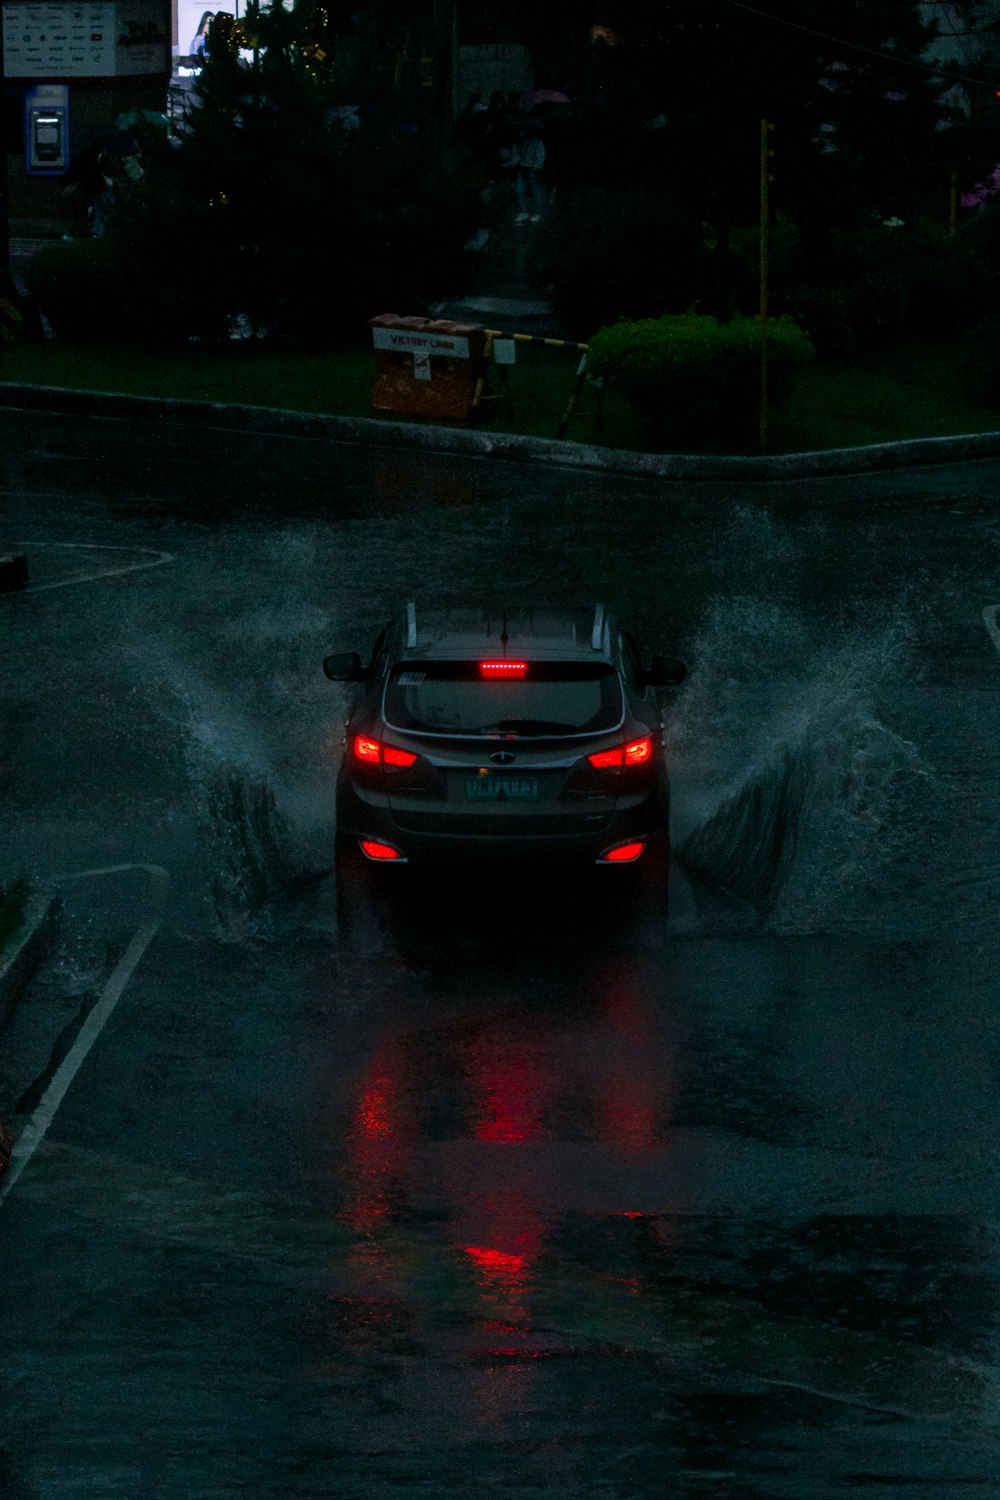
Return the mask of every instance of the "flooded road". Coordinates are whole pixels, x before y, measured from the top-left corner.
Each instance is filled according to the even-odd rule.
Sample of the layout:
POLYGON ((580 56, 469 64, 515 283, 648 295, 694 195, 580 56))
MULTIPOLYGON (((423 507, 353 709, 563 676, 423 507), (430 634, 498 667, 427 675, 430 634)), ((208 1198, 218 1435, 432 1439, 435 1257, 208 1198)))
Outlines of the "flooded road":
POLYGON ((1 548, 28 554, 30 591, 0 599, 0 781, 4 810, 0 875, 24 870, 59 887, 65 906, 59 944, 4 1041, 9 1115, 34 1126, 31 1154, 0 1207, 6 1306, 0 1341, 0 1496, 105 1500, 392 1495, 841 1497, 1000 1495, 997 1353, 1000 1144, 995 914, 1000 893, 1000 660, 987 622, 1000 597, 999 464, 776 486, 669 485, 285 441, 0 415, 1 548), (668 911, 603 910, 574 890, 422 882, 402 920, 349 935, 338 928, 332 873, 332 793, 347 697, 319 671, 325 652, 366 648, 400 600, 608 601, 689 666, 689 681, 665 698, 677 865, 668 911), (56 1108, 50 1085, 69 1058, 56 1108))

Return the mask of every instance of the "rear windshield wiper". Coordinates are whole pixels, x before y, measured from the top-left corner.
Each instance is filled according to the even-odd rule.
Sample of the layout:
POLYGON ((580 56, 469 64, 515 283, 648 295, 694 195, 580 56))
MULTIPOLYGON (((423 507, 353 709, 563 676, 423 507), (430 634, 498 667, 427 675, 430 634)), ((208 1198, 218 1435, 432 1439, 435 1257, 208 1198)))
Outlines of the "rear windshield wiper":
POLYGON ((522 734, 538 734, 549 733, 558 734, 575 732, 575 726, 561 722, 538 719, 508 719, 480 728, 479 733, 483 735, 508 732, 522 734))

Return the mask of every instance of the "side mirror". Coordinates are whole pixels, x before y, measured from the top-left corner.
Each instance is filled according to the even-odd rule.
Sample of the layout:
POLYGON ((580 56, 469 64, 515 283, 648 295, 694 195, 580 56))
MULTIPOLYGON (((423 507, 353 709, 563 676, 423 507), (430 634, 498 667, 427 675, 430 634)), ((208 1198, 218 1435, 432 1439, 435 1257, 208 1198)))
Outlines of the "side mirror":
POLYGON ((360 682, 364 680, 366 673, 358 653, 340 653, 325 657, 323 664, 323 671, 331 681, 360 682))
POLYGON ((678 659, 654 655, 651 660, 651 665, 643 673, 644 681, 649 685, 655 687, 666 687, 678 685, 687 677, 686 665, 678 659))

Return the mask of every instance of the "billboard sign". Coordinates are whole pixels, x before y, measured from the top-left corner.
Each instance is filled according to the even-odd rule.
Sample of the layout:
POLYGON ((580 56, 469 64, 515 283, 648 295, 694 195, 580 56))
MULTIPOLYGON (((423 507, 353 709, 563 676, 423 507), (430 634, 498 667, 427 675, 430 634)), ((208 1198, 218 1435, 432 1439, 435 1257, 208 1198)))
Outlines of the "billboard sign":
POLYGON ((161 0, 91 0, 84 4, 61 3, 57 0, 3 0, 4 77, 11 78, 91 78, 164 73, 167 69, 168 43, 161 0))

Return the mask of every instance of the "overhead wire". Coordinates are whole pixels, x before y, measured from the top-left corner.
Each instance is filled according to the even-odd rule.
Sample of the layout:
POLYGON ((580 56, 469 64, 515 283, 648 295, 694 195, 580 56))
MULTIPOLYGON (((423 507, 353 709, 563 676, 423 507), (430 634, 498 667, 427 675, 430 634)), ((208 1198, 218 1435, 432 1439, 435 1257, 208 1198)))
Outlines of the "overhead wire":
POLYGON ((998 82, 958 74, 912 59, 907 59, 879 49, 848 41, 794 21, 758 9, 739 0, 722 0, 725 4, 773 22, 819 38, 842 48, 872 56, 896 66, 915 69, 952 83, 968 84, 997 91, 998 82))

